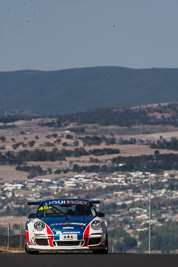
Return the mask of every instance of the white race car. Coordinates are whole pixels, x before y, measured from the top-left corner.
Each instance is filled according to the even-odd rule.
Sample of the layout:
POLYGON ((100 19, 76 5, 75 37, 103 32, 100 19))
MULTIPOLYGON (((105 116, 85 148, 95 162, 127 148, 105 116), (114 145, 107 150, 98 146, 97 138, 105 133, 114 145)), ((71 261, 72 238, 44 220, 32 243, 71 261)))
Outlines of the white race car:
POLYGON ((108 246, 107 227, 103 212, 97 212, 93 204, 99 204, 99 201, 91 201, 83 199, 51 199, 49 200, 45 200, 41 202, 28 202, 29 205, 38 205, 38 208, 35 214, 30 214, 28 218, 29 218, 26 224, 26 242, 25 249, 27 253, 37 253, 40 251, 46 251, 91 250, 95 253, 108 253, 108 246))

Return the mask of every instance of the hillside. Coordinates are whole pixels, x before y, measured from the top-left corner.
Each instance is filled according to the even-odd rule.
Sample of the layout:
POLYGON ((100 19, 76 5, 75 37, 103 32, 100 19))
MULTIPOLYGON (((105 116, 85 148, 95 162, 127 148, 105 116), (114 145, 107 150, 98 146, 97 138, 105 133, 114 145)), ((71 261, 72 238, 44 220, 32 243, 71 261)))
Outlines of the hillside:
POLYGON ((27 110, 45 115, 53 115, 77 112, 100 107, 131 107, 141 105, 156 103, 174 102, 178 100, 178 69, 132 69, 117 67, 94 67, 92 68, 87 68, 52 71, 38 71, 28 70, 9 72, 0 72, 0 105, 2 109, 14 109, 27 110))
POLYGON ((58 126, 63 125, 67 126, 74 122, 78 125, 89 124, 96 124, 104 126, 108 126, 113 125, 123 127, 131 127, 135 126, 148 125, 152 126, 157 125, 165 126, 167 125, 177 127, 178 125, 178 103, 168 103, 151 105, 139 106, 140 107, 114 109, 108 108, 101 108, 85 111, 87 112, 81 112, 69 114, 59 115, 57 122, 52 126, 58 126))
POLYGON ((167 104, 159 104, 124 109, 99 109, 65 115, 45 117, 37 117, 24 115, 17 112, 1 110, 0 119, 0 180, 13 179, 22 179, 44 176, 48 179, 51 174, 56 176, 65 174, 72 175, 77 173, 104 172, 112 172, 120 170, 129 171, 133 171, 137 170, 144 171, 152 171, 156 172, 166 170, 178 170, 178 122, 177 118, 178 108, 178 103, 171 103, 167 104))

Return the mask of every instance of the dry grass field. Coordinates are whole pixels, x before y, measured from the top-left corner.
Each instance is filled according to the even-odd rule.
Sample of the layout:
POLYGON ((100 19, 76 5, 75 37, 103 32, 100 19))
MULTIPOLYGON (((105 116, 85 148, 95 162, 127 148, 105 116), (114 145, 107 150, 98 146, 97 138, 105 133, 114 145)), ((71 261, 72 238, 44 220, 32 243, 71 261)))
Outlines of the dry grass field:
MULTIPOLYGON (((82 147, 83 143, 80 138, 86 135, 96 135, 101 136, 103 135, 109 138, 114 137, 117 141, 122 138, 124 140, 129 140, 133 138, 144 141, 146 140, 155 141, 160 139, 160 135, 164 140, 169 140, 173 137, 178 137, 178 128, 158 126, 150 127, 152 126, 142 127, 124 128, 113 126, 106 127, 95 125, 84 125, 85 129, 85 133, 77 133, 69 132, 67 128, 56 128, 40 126, 39 123, 53 120, 55 119, 34 119, 30 121, 19 121, 9 124, 10 125, 14 124, 16 127, 4 129, 0 129, 0 137, 4 136, 6 142, 0 141, 0 149, 1 153, 9 151, 14 151, 15 153, 21 150, 45 149, 47 151, 52 151, 55 147, 60 150, 64 149, 73 150, 77 147, 82 147), (21 145, 14 150, 13 145, 22 142, 24 146, 21 145), (67 134, 73 135, 73 139, 66 138, 67 134), (78 146, 74 146, 73 142, 77 140, 79 142, 78 146), (29 142, 34 141, 36 142, 33 146, 29 146, 29 142), (60 137, 61 141, 59 144, 54 141, 60 137), (57 138, 55 138, 51 135, 57 134, 57 138), (68 146, 63 146, 65 142, 68 146)), ((53 161, 37 162, 28 162, 28 166, 39 165, 46 170, 51 167, 52 174, 45 175, 44 178, 58 177, 53 173, 57 169, 67 169, 71 164, 86 165, 91 165, 90 158, 98 158, 101 164, 108 164, 113 157, 122 156, 128 156, 151 155, 154 153, 154 149, 150 148, 148 145, 144 145, 138 142, 134 145, 128 144, 121 145, 117 143, 109 146, 102 142, 100 146, 96 145, 94 146, 84 146, 85 150, 97 148, 101 149, 106 148, 120 149, 120 154, 97 156, 84 156, 76 158, 77 157, 66 157, 66 161, 59 161, 51 162, 53 161)), ((28 172, 17 171, 13 165, 9 166, 0 165, 0 179, 4 181, 13 180, 23 180, 27 179, 28 172)), ((161 149, 159 153, 178 153, 175 151, 165 150, 161 149)), ((72 127, 76 125, 69 125, 72 127)))

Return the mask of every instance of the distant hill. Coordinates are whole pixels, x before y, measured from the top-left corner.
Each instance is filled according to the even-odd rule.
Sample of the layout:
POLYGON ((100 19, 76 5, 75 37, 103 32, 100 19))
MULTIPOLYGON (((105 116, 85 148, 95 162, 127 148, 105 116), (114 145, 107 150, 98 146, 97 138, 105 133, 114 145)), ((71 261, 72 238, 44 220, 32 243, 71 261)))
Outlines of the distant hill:
POLYGON ((100 107, 130 107, 148 104, 158 103, 173 102, 178 101, 178 69, 131 69, 119 67, 93 67, 89 68, 83 68, 53 71, 38 71, 28 70, 9 72, 0 72, 0 108, 7 109, 29 110, 44 115, 53 115, 77 112, 100 107))
MULTIPOLYGON (((74 123, 78 126, 83 126, 86 124, 96 124, 104 126, 114 126, 125 127, 146 126, 153 126, 157 125, 162 126, 171 126, 178 127, 178 102, 173 103, 147 105, 138 107, 113 109, 111 108, 99 108, 90 110, 83 112, 74 113, 59 115, 56 120, 52 120, 52 122, 44 123, 44 126, 55 127, 69 126, 74 123)), ((68 130, 74 131, 72 130, 81 130, 76 128, 72 128, 68 130)))

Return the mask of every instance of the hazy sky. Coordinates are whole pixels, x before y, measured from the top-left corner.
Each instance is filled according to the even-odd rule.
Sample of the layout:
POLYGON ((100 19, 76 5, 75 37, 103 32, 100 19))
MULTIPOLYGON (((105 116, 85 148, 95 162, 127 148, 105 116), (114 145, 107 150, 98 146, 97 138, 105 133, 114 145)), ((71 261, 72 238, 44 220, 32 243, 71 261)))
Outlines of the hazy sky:
POLYGON ((178 68, 178 0, 0 0, 0 71, 20 70, 25 69, 48 70, 55 70, 79 67, 104 66, 121 66, 133 68, 144 68, 161 67, 178 68))

